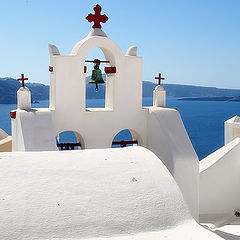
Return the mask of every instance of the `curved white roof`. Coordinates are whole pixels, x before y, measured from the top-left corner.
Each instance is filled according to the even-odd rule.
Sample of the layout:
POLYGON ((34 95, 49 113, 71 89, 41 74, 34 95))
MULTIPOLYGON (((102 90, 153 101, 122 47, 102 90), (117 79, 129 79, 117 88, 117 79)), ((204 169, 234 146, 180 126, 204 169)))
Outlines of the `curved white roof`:
MULTIPOLYGON (((195 226, 197 231, 201 231, 190 215, 178 186, 162 162, 150 151, 141 147, 130 147, 123 149, 84 150, 61 152, 37 152, 1 153, 0 182, 1 195, 0 200, 0 239, 75 239, 105 237, 129 236, 140 234, 138 238, 145 238, 147 232, 166 230, 158 233, 149 233, 150 235, 164 238, 167 229, 171 229, 187 222, 191 227, 195 226)), ((169 236, 176 236, 178 229, 183 233, 182 228, 177 228, 169 236)), ((192 232, 187 239, 196 234, 192 232)), ((209 234, 206 230, 202 230, 205 234, 209 234)))

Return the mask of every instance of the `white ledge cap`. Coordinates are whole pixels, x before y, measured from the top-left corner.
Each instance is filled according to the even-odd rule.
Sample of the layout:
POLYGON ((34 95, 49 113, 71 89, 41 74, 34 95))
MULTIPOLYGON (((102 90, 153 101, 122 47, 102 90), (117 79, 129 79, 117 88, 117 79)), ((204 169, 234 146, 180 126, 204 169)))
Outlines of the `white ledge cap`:
POLYGON ((158 85, 155 87, 155 91, 165 91, 164 88, 160 85, 158 85))
POLYGON ((224 122, 228 123, 238 123, 239 125, 240 121, 240 117, 236 115, 237 116, 232 117, 232 118, 227 120, 227 121, 224 122))
POLYGON ((126 55, 131 56, 137 56, 137 46, 132 46, 130 47, 129 47, 126 53, 126 55))
POLYGON ((50 55, 60 55, 60 53, 58 49, 55 45, 49 44, 48 45, 50 55))
POLYGON ((0 128, 0 141, 8 137, 9 136, 4 130, 0 128))
POLYGON ((18 91, 25 92, 29 92, 30 91, 29 88, 25 87, 22 87, 18 89, 18 91))
POLYGON ((107 35, 99 28, 94 28, 89 32, 88 37, 94 36, 98 36, 107 37, 107 35))

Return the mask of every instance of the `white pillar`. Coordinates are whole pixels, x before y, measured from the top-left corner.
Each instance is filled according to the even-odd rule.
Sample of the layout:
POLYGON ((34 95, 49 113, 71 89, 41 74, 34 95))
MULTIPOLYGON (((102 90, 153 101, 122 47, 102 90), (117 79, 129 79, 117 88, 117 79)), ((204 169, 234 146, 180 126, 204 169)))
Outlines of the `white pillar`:
POLYGON ((166 105, 166 92, 162 86, 160 85, 156 86, 156 87, 153 93, 153 106, 158 107, 165 107, 166 105))
POLYGON ((226 120, 224 124, 225 130, 224 128, 225 132, 225 145, 233 140, 233 129, 232 124, 227 122, 226 120))
POLYGON ((238 116, 234 116, 234 117, 226 121, 225 120, 224 126, 225 124, 225 145, 233 140, 238 137, 240 137, 240 117, 238 116))
POLYGON ((30 90, 26 87, 21 87, 17 92, 17 100, 18 108, 22 110, 27 110, 31 109, 31 94, 30 90))

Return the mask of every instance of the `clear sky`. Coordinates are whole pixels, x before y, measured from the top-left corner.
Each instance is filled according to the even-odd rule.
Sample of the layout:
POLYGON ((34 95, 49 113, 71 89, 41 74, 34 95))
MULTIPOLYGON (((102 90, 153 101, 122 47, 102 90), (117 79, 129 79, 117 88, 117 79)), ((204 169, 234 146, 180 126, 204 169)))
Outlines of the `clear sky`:
POLYGON ((166 79, 163 83, 189 84, 203 86, 214 86, 224 88, 240 88, 240 0, 126 0, 118 1, 110 0, 0 0, 0 77, 19 77, 23 73, 30 78, 30 82, 41 82, 49 85, 49 76, 48 67, 49 63, 48 42, 56 45, 62 54, 69 54, 74 45, 88 34, 92 25, 85 20, 88 13, 93 13, 93 8, 97 3, 101 5, 104 13, 110 18, 102 28, 105 33, 118 44, 124 53, 132 45, 138 45, 138 55, 143 57, 143 80, 154 81, 154 76, 161 72, 166 79))

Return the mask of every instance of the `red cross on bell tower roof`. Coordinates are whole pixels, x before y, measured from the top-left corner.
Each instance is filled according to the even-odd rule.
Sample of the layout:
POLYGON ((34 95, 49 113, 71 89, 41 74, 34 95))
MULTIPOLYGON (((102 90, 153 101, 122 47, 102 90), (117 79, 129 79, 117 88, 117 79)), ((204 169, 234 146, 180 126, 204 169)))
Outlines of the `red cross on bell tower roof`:
POLYGON ((101 24, 100 24, 101 22, 104 23, 108 20, 108 17, 104 14, 105 15, 101 15, 101 10, 102 10, 101 6, 97 4, 93 9, 94 9, 95 14, 90 14, 92 13, 88 14, 89 15, 85 18, 90 22, 94 22, 94 26, 93 24, 92 28, 101 28, 101 24))

